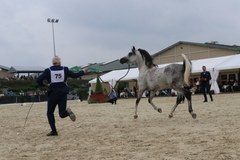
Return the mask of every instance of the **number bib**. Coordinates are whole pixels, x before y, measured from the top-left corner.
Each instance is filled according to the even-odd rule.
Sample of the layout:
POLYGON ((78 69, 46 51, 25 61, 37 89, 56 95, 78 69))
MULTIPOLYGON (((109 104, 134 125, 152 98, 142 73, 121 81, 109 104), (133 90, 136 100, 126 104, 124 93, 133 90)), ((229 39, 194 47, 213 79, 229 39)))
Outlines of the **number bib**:
POLYGON ((57 71, 50 70, 51 76, 51 83, 55 83, 64 82, 64 76, 65 78, 64 73, 64 69, 60 70, 55 70, 57 71))

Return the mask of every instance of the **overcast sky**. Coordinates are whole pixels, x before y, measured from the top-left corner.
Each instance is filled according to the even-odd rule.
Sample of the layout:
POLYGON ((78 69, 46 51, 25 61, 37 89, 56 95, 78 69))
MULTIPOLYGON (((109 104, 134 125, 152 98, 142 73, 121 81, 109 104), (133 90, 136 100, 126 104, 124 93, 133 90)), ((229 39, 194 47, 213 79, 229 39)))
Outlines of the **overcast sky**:
POLYGON ((77 65, 85 65, 89 63, 100 62, 109 62, 120 58, 126 55, 134 44, 138 48, 143 48, 153 54, 179 41, 186 41, 203 43, 213 41, 217 41, 222 44, 233 45, 240 45, 240 0, 0 0, 0 61, 0 65, 9 67, 14 66, 40 66, 47 67, 51 65, 51 60, 54 54, 53 49, 52 28, 51 23, 47 23, 47 18, 54 18, 59 19, 59 23, 54 25, 55 33, 56 54, 62 58, 62 65, 71 67, 77 65))

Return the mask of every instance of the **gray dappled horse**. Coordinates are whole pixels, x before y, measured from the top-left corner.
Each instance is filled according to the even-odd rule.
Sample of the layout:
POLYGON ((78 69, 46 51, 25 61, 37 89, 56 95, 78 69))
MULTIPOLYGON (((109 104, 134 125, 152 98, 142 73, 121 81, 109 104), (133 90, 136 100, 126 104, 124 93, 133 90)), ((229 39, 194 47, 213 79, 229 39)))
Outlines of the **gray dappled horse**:
POLYGON ((156 92, 160 90, 170 88, 176 90, 178 93, 176 103, 173 107, 169 116, 169 118, 173 117, 173 113, 178 105, 182 100, 182 96, 179 95, 184 95, 188 101, 188 109, 193 118, 196 118, 196 114, 193 112, 191 98, 191 94, 189 86, 189 79, 191 71, 192 65, 190 60, 182 53, 183 60, 183 64, 171 64, 164 67, 160 68, 153 63, 153 59, 149 53, 145 50, 141 49, 136 49, 133 47, 131 52, 126 56, 120 59, 120 63, 132 63, 137 64, 139 70, 138 81, 138 89, 139 89, 135 106, 135 113, 134 118, 136 119, 138 117, 137 112, 138 105, 142 96, 145 90, 150 92, 149 96, 148 101, 154 109, 161 113, 163 109, 157 107, 153 104, 152 100, 156 92))

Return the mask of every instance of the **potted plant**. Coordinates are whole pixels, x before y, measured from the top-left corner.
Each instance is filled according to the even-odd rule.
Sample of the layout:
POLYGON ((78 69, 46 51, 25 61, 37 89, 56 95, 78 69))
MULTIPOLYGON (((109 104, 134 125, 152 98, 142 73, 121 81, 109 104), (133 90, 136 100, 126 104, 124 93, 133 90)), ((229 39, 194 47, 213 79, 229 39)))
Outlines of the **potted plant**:
POLYGON ((97 77, 97 79, 95 91, 91 96, 90 94, 90 97, 88 101, 88 103, 103 103, 107 102, 109 98, 107 94, 105 94, 101 83, 99 77, 97 77))

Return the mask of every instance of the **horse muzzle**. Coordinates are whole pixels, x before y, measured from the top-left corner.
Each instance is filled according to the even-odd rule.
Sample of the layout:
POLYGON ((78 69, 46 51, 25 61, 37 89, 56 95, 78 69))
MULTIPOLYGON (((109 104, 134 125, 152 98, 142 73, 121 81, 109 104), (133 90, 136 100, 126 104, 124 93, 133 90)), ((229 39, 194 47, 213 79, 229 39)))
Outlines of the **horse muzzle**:
POLYGON ((123 64, 127 62, 128 62, 128 58, 126 57, 124 57, 120 59, 120 63, 123 64))

